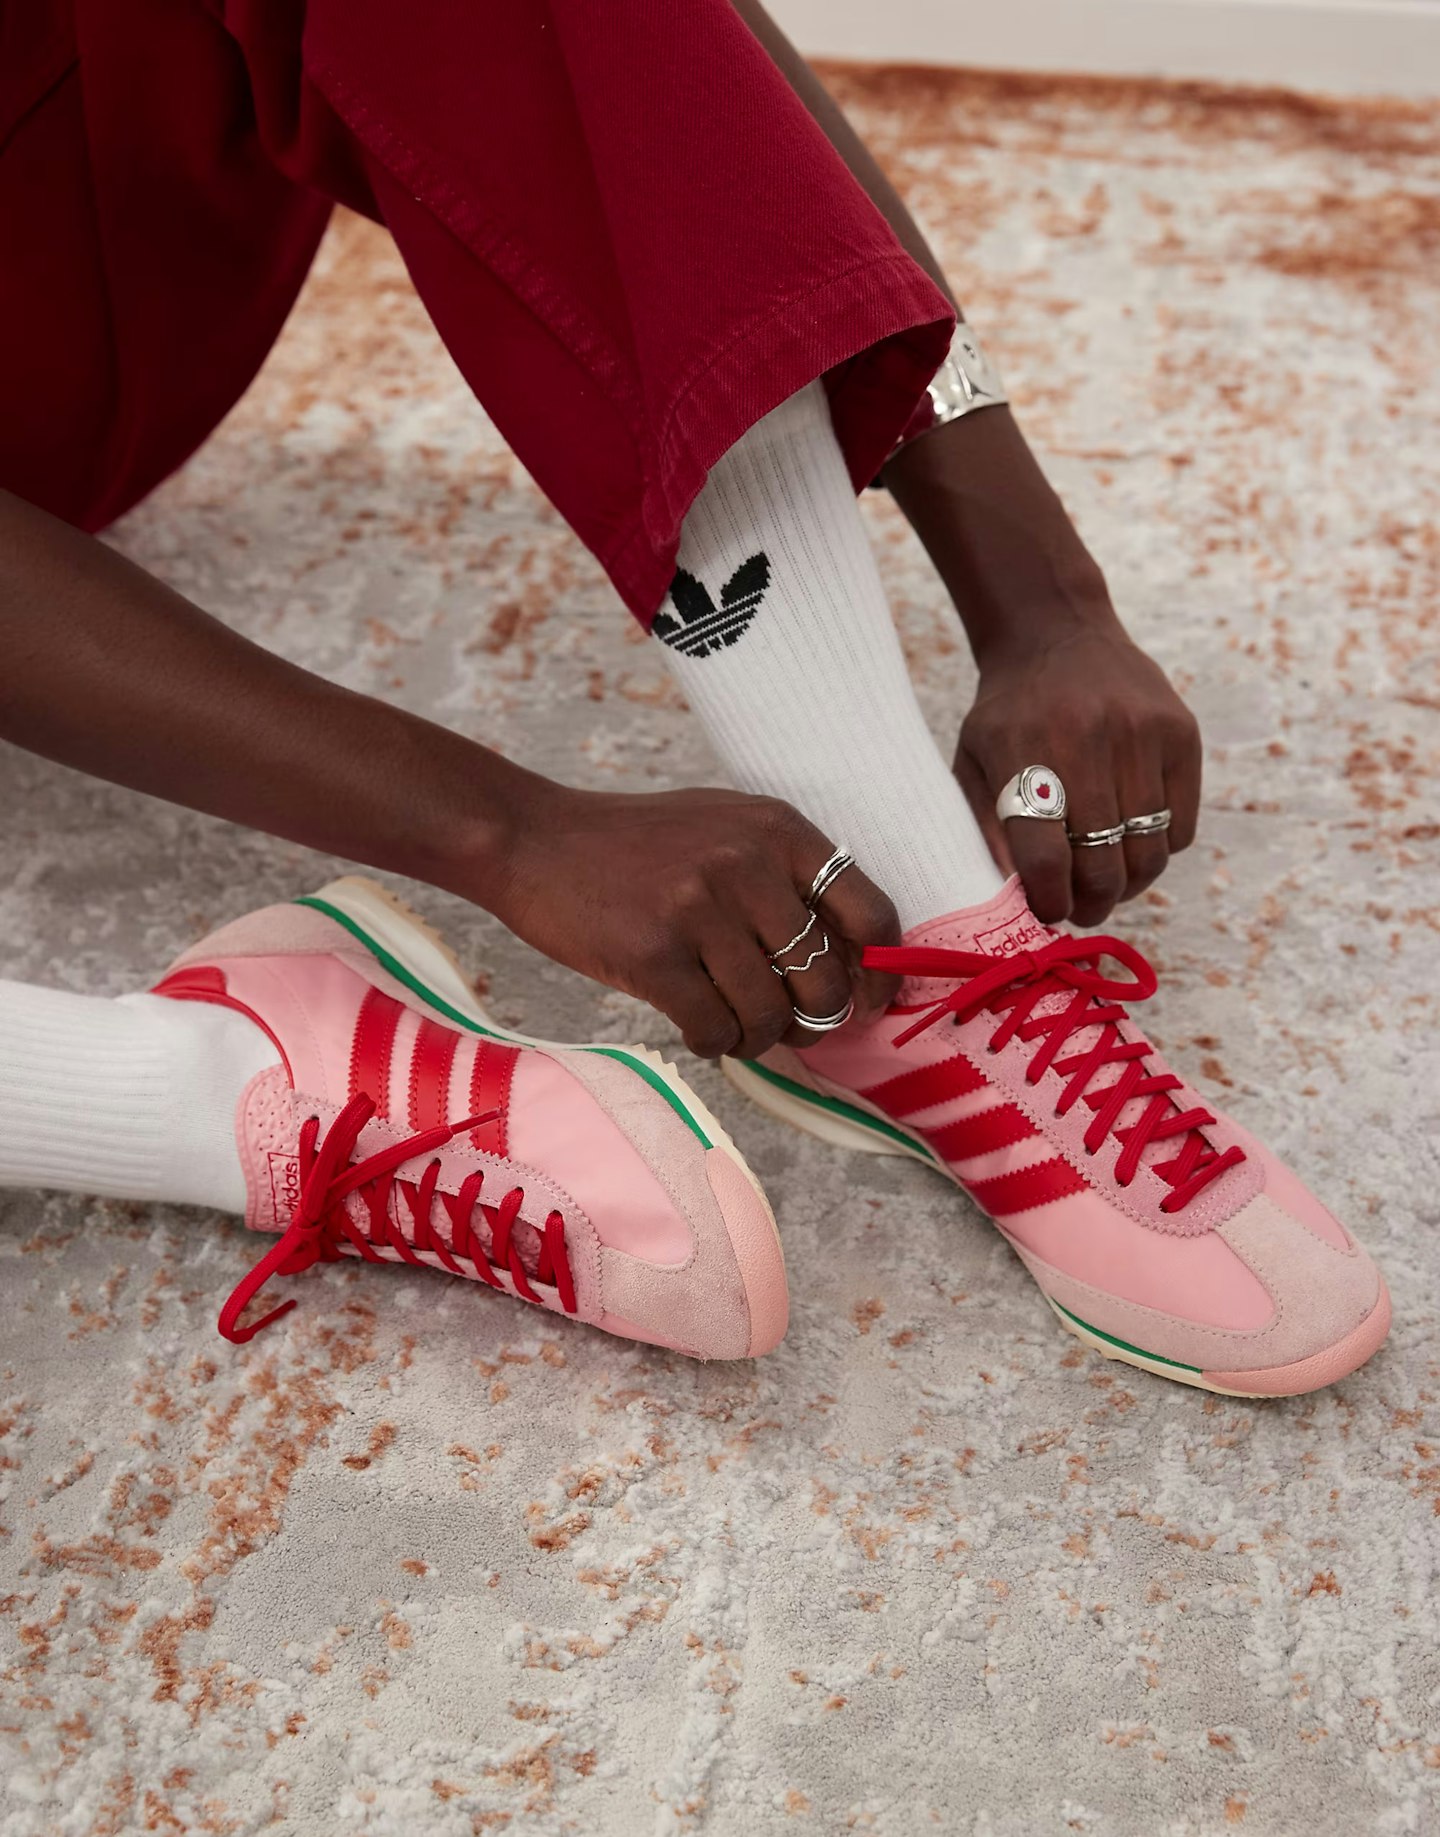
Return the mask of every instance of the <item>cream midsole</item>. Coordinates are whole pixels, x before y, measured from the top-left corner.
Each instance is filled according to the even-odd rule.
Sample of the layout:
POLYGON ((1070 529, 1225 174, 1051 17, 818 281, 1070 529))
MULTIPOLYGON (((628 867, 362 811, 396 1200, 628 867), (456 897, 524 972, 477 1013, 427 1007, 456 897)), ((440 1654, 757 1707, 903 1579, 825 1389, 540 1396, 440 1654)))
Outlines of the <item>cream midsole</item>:
MULTIPOLYGON (((933 1156, 922 1150, 838 1114, 824 1106, 811 1103, 767 1079, 744 1061, 724 1058, 721 1067, 730 1084, 764 1110, 798 1128, 836 1146, 873 1154, 912 1158, 933 1169, 944 1172, 933 1156)), ((857 1109, 869 1108, 862 1101, 847 1092, 843 1101, 850 1107, 857 1109)), ((889 1121, 876 1111, 877 1124, 889 1121)))

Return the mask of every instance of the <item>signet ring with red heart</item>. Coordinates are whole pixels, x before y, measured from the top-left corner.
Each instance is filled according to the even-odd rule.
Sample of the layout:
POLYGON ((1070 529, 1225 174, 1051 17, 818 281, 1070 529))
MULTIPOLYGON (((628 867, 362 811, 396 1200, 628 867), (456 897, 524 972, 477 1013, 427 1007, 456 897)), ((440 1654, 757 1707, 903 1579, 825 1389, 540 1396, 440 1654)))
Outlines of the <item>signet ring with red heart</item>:
POLYGON ((1057 774, 1047 766, 1035 764, 1024 768, 1007 782, 996 799, 996 813, 1002 821, 1017 817, 1054 821, 1064 820, 1067 807, 1066 792, 1057 774))

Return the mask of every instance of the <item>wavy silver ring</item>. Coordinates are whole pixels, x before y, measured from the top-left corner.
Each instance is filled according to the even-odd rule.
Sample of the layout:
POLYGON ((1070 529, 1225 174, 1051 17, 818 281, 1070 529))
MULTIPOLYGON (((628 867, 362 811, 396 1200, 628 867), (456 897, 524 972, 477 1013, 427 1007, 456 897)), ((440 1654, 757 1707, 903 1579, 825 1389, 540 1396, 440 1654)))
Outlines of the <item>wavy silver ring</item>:
POLYGON ((810 1015, 798 1008, 794 1010, 796 1022, 809 1031, 820 1033, 832 1031, 843 1025, 853 1015, 855 1003, 853 997, 846 1004, 844 1008, 829 1016, 818 1017, 810 1015))
POLYGON ((1126 833, 1126 824, 1122 823, 1092 832, 1079 833, 1071 831, 1067 832, 1071 846, 1075 848, 1109 846, 1122 842, 1126 833))
POLYGON ((782 979, 790 973, 802 973, 807 970, 818 960, 830 952, 831 940, 829 934, 822 931, 823 942, 811 952, 803 963, 792 965, 782 965, 774 958, 785 955, 783 951, 772 956, 770 967, 782 979))
POLYGON ((836 849, 818 872, 805 899, 806 904, 813 907, 823 896, 836 879, 850 866, 855 864, 853 856, 843 846, 836 849))
POLYGON ((1164 831, 1169 827, 1172 819, 1172 812, 1168 807, 1158 811, 1126 819, 1123 827, 1127 835, 1142 835, 1164 831))
POLYGON ((767 956, 773 968, 778 960, 803 941, 818 922, 818 914, 811 912, 806 923, 787 944, 772 952, 767 952, 767 956))

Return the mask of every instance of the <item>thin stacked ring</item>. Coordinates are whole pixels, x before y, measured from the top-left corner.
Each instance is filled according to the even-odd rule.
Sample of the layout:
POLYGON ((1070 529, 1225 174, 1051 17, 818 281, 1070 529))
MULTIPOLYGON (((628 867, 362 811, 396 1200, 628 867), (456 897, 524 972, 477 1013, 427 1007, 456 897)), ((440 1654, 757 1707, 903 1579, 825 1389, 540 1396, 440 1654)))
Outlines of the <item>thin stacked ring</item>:
POLYGON ((836 879, 850 866, 854 864, 854 857, 843 846, 837 848, 817 873, 804 903, 812 909, 836 879))
POLYGON ((1072 847, 1081 848, 1108 846, 1121 842, 1126 834, 1126 825, 1122 822, 1116 825, 1089 832, 1066 831, 1072 847))

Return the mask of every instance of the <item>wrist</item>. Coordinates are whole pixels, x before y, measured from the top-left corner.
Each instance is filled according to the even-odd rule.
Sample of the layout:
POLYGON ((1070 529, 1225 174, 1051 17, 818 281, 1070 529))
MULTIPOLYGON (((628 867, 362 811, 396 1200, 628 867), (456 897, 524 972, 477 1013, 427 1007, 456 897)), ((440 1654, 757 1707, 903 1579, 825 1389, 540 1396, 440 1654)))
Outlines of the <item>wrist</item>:
POLYGON ((1099 631, 1124 636, 1101 571, 1040 468, 1008 407, 996 406, 967 415, 918 438, 899 451, 885 468, 884 481, 925 547, 954 600, 978 663, 984 665, 1044 648, 1078 634, 1099 631))
POLYGON ((1054 557, 1044 580, 1032 581, 1024 592, 1015 581, 986 583, 964 599, 963 606, 978 609, 962 616, 975 660, 981 672, 1024 662, 1076 640, 1097 637, 1129 642, 1098 566, 1083 550, 1078 557, 1054 557))
POLYGON ((387 865, 396 872, 456 894, 499 916, 508 905, 525 835, 535 833, 544 794, 560 789, 488 748, 420 720, 418 733, 408 737, 403 777, 414 788, 404 799, 409 819, 387 865))

